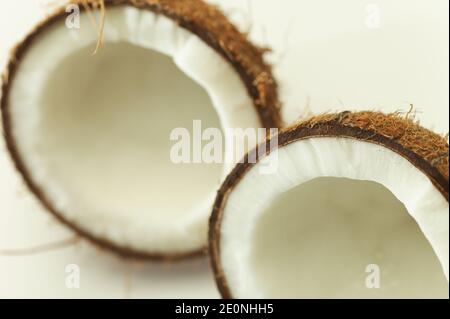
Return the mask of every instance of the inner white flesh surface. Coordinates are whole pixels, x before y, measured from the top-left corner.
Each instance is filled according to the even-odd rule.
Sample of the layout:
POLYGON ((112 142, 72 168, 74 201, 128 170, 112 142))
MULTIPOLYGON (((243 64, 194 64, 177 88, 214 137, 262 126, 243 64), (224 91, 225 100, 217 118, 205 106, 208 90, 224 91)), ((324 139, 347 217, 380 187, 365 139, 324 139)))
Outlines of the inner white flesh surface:
MULTIPOLYGON (((170 157, 170 151, 175 142, 169 139, 173 128, 187 128, 192 134, 193 120, 201 120, 202 128, 259 127, 259 119, 243 84, 238 75, 226 61, 196 36, 181 28, 168 18, 130 7, 107 9, 107 17, 103 39, 105 44, 97 55, 91 55, 98 35, 87 16, 82 15, 79 29, 68 29, 62 21, 40 35, 22 61, 12 87, 10 104, 13 132, 19 152, 34 182, 65 218, 85 231, 119 246, 151 253, 177 253, 198 250, 206 245, 207 222, 215 192, 231 164, 174 164, 170 157)), ((230 142, 225 135, 225 152, 229 152, 230 142)))
POLYGON ((448 298, 449 210, 448 202, 424 174, 398 154, 374 144, 343 138, 316 138, 293 143, 276 151, 248 172, 230 195, 225 205, 220 235, 221 263, 232 294, 239 298, 409 298, 448 298), (261 174, 261 167, 279 165, 275 175, 261 174))

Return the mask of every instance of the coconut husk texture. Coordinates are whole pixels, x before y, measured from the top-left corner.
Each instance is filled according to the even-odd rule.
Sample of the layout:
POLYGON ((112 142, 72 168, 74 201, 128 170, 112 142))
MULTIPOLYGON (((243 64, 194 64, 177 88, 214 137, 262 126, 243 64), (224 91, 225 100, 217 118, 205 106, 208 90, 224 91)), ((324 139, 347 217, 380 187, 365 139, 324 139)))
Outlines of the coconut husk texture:
MULTIPOLYGON (((240 32, 225 16, 217 7, 208 4, 201 0, 104 0, 106 18, 109 7, 132 6, 142 10, 148 10, 171 19, 181 27, 196 35, 214 50, 236 70, 245 86, 259 116, 262 127, 269 128, 281 127, 282 123, 276 82, 272 74, 271 66, 264 61, 264 54, 266 50, 252 44, 244 33, 240 32)), ((45 207, 49 211, 61 222, 69 227, 81 237, 101 247, 112 251, 123 257, 131 258, 161 260, 177 260, 204 254, 207 248, 191 252, 171 254, 137 251, 127 247, 121 247, 106 240, 94 236, 65 219, 53 206, 44 193, 34 182, 23 161, 22 156, 18 151, 12 132, 12 123, 9 110, 9 101, 10 89, 22 59, 35 41, 39 41, 40 36, 57 23, 63 21, 66 17, 65 7, 61 7, 36 27, 12 52, 5 71, 2 76, 2 97, 0 103, 4 131, 7 147, 18 170, 22 175, 27 185, 45 207)), ((85 12, 89 7, 98 7, 96 1, 76 0, 70 3, 80 4, 80 11, 85 12)))
MULTIPOLYGON (((328 137, 347 138, 375 144, 393 151, 406 159, 427 176, 436 188, 448 202, 449 194, 449 146, 446 136, 441 136, 423 127, 409 114, 405 116, 398 113, 387 114, 369 111, 361 112, 352 112, 347 111, 339 113, 319 115, 292 125, 284 129, 276 136, 270 137, 278 139, 279 148, 298 141, 314 138, 328 137)), ((257 163, 247 160, 257 158, 258 148, 254 148, 253 154, 249 153, 243 161, 236 166, 226 179, 217 194, 210 222, 209 238, 211 261, 217 285, 222 296, 227 299, 233 298, 221 265, 220 248, 220 233, 225 204, 229 195, 250 168, 257 163)), ((268 150, 267 154, 274 150, 268 150)))

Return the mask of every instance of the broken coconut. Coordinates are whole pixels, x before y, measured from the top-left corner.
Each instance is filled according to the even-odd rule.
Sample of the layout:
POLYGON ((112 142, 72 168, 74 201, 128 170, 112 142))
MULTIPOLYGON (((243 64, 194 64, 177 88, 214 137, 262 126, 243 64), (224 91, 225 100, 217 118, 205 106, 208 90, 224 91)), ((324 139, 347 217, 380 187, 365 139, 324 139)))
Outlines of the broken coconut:
MULTIPOLYGON (((206 248, 208 219, 216 190, 233 164, 177 164, 170 160, 171 132, 174 128, 191 128, 194 119, 202 120, 202 127, 242 128, 275 127, 281 126, 276 86, 269 67, 263 60, 263 50, 254 46, 225 17, 218 9, 199 0, 158 0, 136 1, 117 0, 105 2, 106 19, 101 30, 102 49, 94 56, 92 52, 98 40, 98 33, 92 23, 93 1, 73 1, 67 12, 63 8, 45 20, 19 44, 13 53, 3 78, 2 117, 7 145, 15 164, 31 190, 48 210, 82 237, 125 256, 161 259, 175 259, 200 254, 206 248), (73 5, 78 5, 81 13, 77 22, 73 5)), ((225 153, 232 152, 233 143, 225 136, 225 153)))
POLYGON ((448 171, 448 145, 446 139, 420 126, 409 118, 373 112, 345 113, 318 116, 284 130, 278 136, 279 149, 267 151, 267 155, 255 164, 247 163, 238 164, 227 178, 219 191, 210 223, 210 252, 218 286, 224 298, 365 298, 448 297, 449 236, 448 171), (261 174, 259 167, 274 162, 278 168, 274 174, 261 174))

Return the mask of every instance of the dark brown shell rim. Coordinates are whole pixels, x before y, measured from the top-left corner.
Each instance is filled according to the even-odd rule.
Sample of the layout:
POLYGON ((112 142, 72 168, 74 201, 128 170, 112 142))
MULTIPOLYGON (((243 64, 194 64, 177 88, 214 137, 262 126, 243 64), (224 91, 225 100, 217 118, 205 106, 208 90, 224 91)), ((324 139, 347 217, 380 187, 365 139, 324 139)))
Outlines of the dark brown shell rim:
MULTIPOLYGON (((245 85, 258 113, 262 126, 266 128, 274 128, 282 126, 276 81, 272 74, 271 67, 265 63, 263 58, 264 50, 258 48, 250 43, 244 34, 238 31, 216 7, 207 4, 201 0, 105 0, 106 8, 117 6, 133 6, 139 9, 152 11, 157 14, 163 15, 173 20, 181 27, 186 29, 200 38, 226 60, 236 71, 245 85)), ((20 173, 30 191, 36 196, 43 206, 63 224, 70 228, 79 236, 102 248, 109 250, 125 258, 147 259, 161 261, 173 261, 205 255, 207 251, 206 247, 194 251, 175 253, 160 253, 140 251, 127 247, 123 247, 93 235, 69 221, 55 209, 44 193, 33 181, 20 155, 12 133, 12 127, 9 109, 9 99, 10 87, 23 57, 39 36, 56 23, 64 19, 66 15, 65 9, 61 8, 40 24, 13 50, 5 72, 2 77, 2 96, 0 102, 4 135, 7 147, 16 168, 20 173)), ((80 11, 85 10, 81 0, 71 2, 80 5, 80 11)))
MULTIPOLYGON (((449 146, 445 138, 434 133, 422 127, 407 117, 402 117, 397 114, 385 114, 377 112, 346 112, 341 113, 320 115, 282 130, 279 135, 271 138, 278 138, 279 149, 291 143, 313 138, 330 137, 347 138, 362 141, 379 145, 393 151, 406 159, 427 176, 448 202, 449 198, 449 146)), ((233 296, 228 284, 222 266, 220 252, 220 231, 224 208, 229 195, 245 175, 257 162, 246 160, 236 166, 223 183, 217 194, 210 220, 209 235, 209 250, 211 263, 218 288, 223 298, 232 300, 233 296)), ((257 155, 257 148, 245 157, 260 160, 257 155)), ((266 154, 270 154, 270 149, 266 154)))

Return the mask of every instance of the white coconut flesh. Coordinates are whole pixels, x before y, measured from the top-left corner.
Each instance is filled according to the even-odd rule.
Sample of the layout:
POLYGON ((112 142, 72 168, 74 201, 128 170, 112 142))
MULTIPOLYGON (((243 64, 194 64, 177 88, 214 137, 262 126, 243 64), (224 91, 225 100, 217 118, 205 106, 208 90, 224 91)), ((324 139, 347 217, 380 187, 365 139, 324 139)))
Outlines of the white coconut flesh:
POLYGON ((295 142, 276 151, 250 169, 230 194, 224 206, 220 231, 220 262, 231 296, 239 298, 405 298, 414 297, 419 298, 448 297, 449 207, 447 200, 432 184, 426 176, 403 157, 386 148, 366 142, 343 138, 329 138, 323 137, 295 142), (262 165, 279 165, 276 174, 260 174, 262 165))
MULTIPOLYGON (((82 14, 79 29, 67 29, 63 20, 57 23, 38 36, 21 61, 11 87, 9 104, 13 134, 20 156, 33 182, 64 218, 86 232, 120 247, 151 253, 180 253, 198 250, 206 245, 207 222, 215 192, 232 164, 175 164, 170 157, 170 151, 177 141, 170 141, 170 134, 173 128, 185 128, 190 131, 192 148, 193 120, 201 120, 202 128, 252 128, 260 126, 259 118, 243 83, 234 69, 217 53, 199 38, 165 17, 131 7, 108 8, 103 38, 104 46, 97 55, 91 55, 97 40, 97 32, 86 15, 82 14)), ((225 153, 230 152, 231 143, 225 135, 225 153)))

